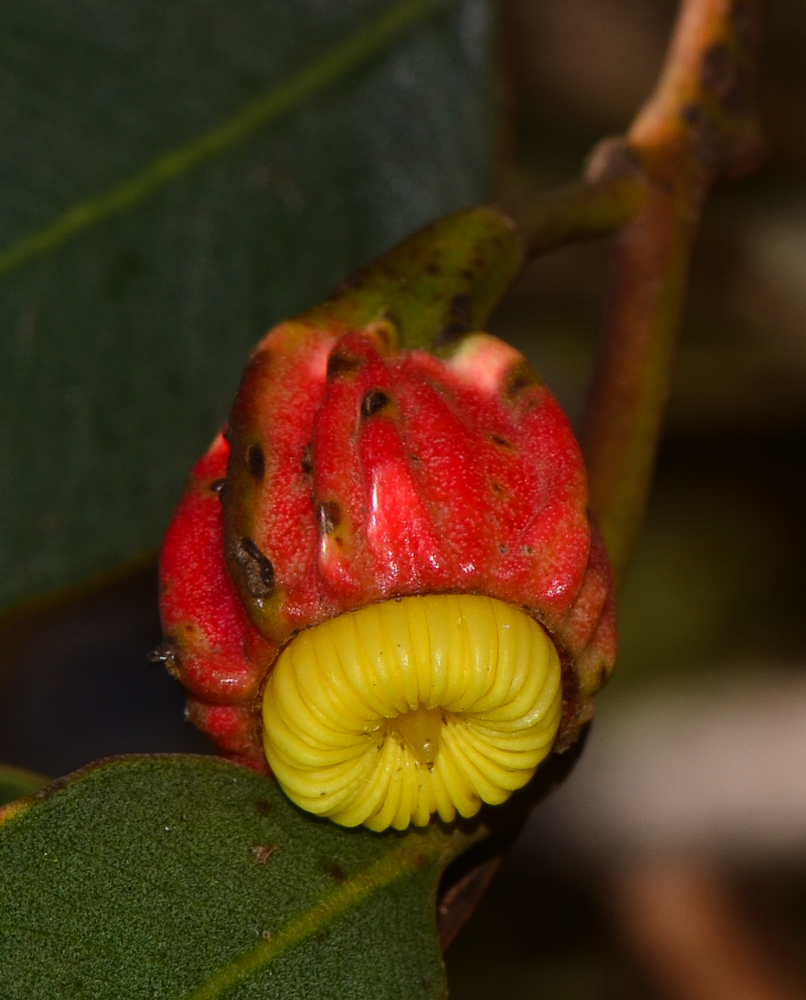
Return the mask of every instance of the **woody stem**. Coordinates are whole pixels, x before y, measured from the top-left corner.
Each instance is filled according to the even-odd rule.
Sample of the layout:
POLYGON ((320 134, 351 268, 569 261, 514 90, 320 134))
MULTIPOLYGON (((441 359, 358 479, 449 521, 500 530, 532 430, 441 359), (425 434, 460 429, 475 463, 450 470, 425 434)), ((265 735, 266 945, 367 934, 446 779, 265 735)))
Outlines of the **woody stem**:
POLYGON ((674 343, 682 309, 693 245, 707 192, 716 178, 741 174, 756 164, 762 148, 755 98, 756 73, 765 0, 684 0, 666 63, 656 89, 623 140, 610 141, 595 152, 587 173, 591 180, 638 169, 646 181, 648 194, 636 215, 613 237, 610 288, 582 435, 590 479, 591 502, 613 562, 617 580, 622 579, 639 530, 647 500, 669 387, 674 343))

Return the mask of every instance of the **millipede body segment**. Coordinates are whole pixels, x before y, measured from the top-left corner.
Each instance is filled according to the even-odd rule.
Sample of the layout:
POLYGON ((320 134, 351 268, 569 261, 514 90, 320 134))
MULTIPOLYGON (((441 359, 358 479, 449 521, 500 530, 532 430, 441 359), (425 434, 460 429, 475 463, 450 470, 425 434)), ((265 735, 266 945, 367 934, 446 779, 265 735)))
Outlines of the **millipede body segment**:
POLYGON ((519 609, 495 599, 474 595, 426 595, 387 601, 330 620, 299 635, 284 649, 267 681, 263 699, 264 743, 268 762, 289 797, 302 808, 347 826, 365 825, 374 830, 426 824, 435 812, 444 821, 475 815, 482 803, 499 804, 530 779, 540 761, 551 751, 562 711, 559 656, 542 627, 519 609))

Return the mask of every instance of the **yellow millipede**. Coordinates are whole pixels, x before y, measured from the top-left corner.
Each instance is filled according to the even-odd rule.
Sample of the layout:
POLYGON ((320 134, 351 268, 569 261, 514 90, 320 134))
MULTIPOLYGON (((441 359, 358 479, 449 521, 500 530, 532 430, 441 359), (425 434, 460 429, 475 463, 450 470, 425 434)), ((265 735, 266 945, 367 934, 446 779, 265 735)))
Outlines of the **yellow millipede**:
POLYGON ((263 698, 264 744, 267 760, 286 793, 299 807, 348 827, 362 824, 376 831, 426 825, 433 813, 446 822, 475 815, 483 803, 499 804, 528 782, 555 742, 562 710, 561 666, 556 648, 543 628, 519 608, 487 596, 442 594, 397 598, 347 613, 300 633, 281 653, 267 681, 263 698))

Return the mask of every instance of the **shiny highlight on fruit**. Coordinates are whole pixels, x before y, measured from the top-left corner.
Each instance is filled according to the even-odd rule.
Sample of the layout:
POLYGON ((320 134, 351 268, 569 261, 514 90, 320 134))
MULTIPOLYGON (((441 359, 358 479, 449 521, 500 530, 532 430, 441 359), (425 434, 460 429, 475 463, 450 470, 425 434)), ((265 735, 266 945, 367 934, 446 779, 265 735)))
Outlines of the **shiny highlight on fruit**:
POLYGON ((301 808, 349 827, 363 824, 376 831, 426 825, 434 812, 444 821, 473 816, 484 803, 499 804, 528 782, 555 742, 562 712, 561 665, 555 646, 542 627, 522 610, 489 596, 444 594, 391 599, 335 618, 302 632, 286 646, 268 677, 263 696, 264 743, 267 760, 285 792, 301 808))

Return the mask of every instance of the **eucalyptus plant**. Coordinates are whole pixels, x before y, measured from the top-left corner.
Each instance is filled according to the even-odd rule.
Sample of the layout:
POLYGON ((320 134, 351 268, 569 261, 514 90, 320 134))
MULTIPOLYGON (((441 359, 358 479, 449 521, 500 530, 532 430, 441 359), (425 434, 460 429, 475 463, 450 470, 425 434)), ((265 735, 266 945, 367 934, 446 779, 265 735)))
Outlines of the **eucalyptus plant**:
POLYGON ((647 500, 694 239, 710 185, 753 167, 761 151, 754 82, 763 10, 761 0, 684 0, 658 86, 625 134, 595 147, 579 180, 513 204, 482 205, 493 163, 493 4, 483 0, 362 0, 331 6, 309 0, 257 8, 244 0, 213 10, 133 1, 107 10, 45 1, 0 13, 11 137, 2 151, 0 313, 15 335, 3 348, 3 600, 8 608, 154 552, 191 463, 198 457, 162 554, 165 644, 155 653, 190 690, 190 715, 232 759, 170 755, 109 758, 52 783, 8 766, 0 783, 0 963, 5 997, 438 997, 446 994, 441 950, 456 934, 489 880, 503 838, 572 766, 575 741, 592 714, 591 696, 611 671, 615 646, 612 588, 623 580, 647 500), (515 351, 483 333, 488 316, 528 260, 569 242, 607 238, 613 268, 579 450, 551 395, 515 351), (375 674, 401 644, 369 641, 373 630, 445 647, 444 672, 422 681, 415 651, 400 654, 397 681, 384 680, 383 698, 413 703, 362 719, 355 692, 374 710, 375 674), (451 655, 460 647, 476 665, 485 642, 523 672, 508 701, 465 700, 468 685, 492 691, 451 655), (348 774, 359 793, 346 800, 319 766, 352 767, 359 745, 372 755, 394 745, 408 784, 374 780, 371 766, 348 774), (322 666, 333 647, 349 658, 353 645, 368 681, 299 710, 303 674, 321 692, 335 675, 322 666), (44 110, 33 131, 15 124, 14 107, 24 100, 44 110), (474 714, 485 740, 457 743, 461 716, 474 714), (288 317, 257 347, 236 395, 238 374, 258 333, 288 317), (451 433, 431 430, 449 417, 427 394, 450 400, 451 433), (360 452, 365 484, 350 464, 360 452), (520 629, 516 654, 505 643, 520 629))

